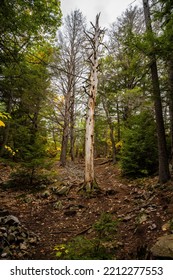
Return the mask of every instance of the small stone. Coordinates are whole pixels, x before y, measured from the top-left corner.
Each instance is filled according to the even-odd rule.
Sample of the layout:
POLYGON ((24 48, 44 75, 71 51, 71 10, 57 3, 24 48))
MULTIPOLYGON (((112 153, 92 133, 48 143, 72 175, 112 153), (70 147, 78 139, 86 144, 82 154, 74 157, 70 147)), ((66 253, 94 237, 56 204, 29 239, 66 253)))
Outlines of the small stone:
MULTIPOLYGON (((10 248, 8 246, 4 248, 2 254, 4 254, 9 255, 10 253, 10 248)), ((2 256, 2 255, 1 254, 1 256, 2 256)))
POLYGON ((148 227, 149 230, 153 230, 157 228, 156 224, 153 223, 153 224, 148 227))
POLYGON ((60 186, 62 187, 57 188, 55 192, 56 194, 61 195, 67 195, 69 191, 69 187, 65 186, 60 186))
POLYGON ((126 222, 127 221, 131 220, 134 216, 135 215, 128 215, 124 217, 123 217, 122 221, 126 222))
POLYGON ((16 231, 16 226, 10 226, 9 231, 10 233, 14 233, 12 232, 16 231))
POLYGON ((18 258, 21 259, 23 258, 23 253, 19 252, 18 254, 18 258))
POLYGON ((50 196, 50 192, 47 190, 45 191, 41 194, 42 199, 43 198, 48 198, 50 196))
POLYGON ((9 255, 6 253, 2 253, 1 256, 3 258, 5 258, 9 255))
POLYGON ((20 224, 20 223, 17 217, 13 216, 14 215, 10 215, 6 217, 8 218, 5 219, 5 224, 11 225, 20 224))
POLYGON ((4 222, 4 217, 0 217, 0 224, 3 224, 4 222))
POLYGON ((124 198, 124 202, 130 203, 128 202, 132 201, 127 197, 124 198))
POLYGON ((29 238, 29 240, 28 240, 30 244, 35 244, 37 241, 37 237, 31 237, 33 238, 29 238))
POLYGON ((44 184, 41 184, 39 188, 42 189, 46 189, 48 187, 44 184))
POLYGON ((28 237, 27 236, 27 234, 23 232, 22 231, 21 236, 24 238, 28 237))
POLYGON ((28 248, 26 243, 21 243, 20 245, 20 249, 23 250, 27 250, 27 248, 28 248))
POLYGON ((11 242, 15 241, 15 235, 11 233, 11 234, 8 235, 7 239, 9 243, 13 243, 11 242))
POLYGON ((125 245, 121 242, 117 242, 117 246, 122 247, 125 245))
POLYGON ((0 232, 5 233, 7 231, 5 227, 1 227, 0 230, 0 232))

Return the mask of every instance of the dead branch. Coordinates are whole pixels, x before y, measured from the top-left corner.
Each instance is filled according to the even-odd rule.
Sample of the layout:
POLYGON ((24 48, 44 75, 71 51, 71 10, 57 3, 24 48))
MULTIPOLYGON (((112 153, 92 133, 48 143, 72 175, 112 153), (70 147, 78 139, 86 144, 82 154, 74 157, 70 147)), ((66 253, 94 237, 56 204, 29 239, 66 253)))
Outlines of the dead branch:
POLYGON ((76 234, 75 236, 77 236, 85 233, 93 227, 91 226, 90 226, 85 229, 76 234))

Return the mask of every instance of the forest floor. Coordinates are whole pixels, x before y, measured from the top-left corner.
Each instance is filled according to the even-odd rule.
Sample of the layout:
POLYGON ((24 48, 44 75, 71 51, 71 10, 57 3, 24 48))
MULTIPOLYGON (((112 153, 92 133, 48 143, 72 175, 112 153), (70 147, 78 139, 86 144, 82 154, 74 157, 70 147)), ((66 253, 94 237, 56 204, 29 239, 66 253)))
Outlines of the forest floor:
MULTIPOLYGON (((54 181, 43 190, 35 191, 29 189, 25 189, 25 186, 18 188, 6 187, 0 188, 0 202, 1 208, 7 209, 13 215, 17 216, 22 223, 39 237, 39 241, 35 249, 31 255, 31 259, 55 259, 55 254, 54 247, 58 244, 63 244, 75 237, 80 235, 88 237, 92 236, 92 226, 100 217, 102 213, 110 213, 114 219, 119 220, 117 231, 114 238, 116 242, 115 251, 116 259, 151 259, 150 249, 157 239, 165 233, 171 231, 166 226, 167 222, 173 219, 173 182, 171 181, 164 185, 157 184, 158 177, 144 178, 133 180, 122 178, 118 167, 105 159, 95 159, 95 172, 97 181, 101 189, 99 194, 89 198, 81 195, 78 191, 83 180, 84 174, 84 163, 82 162, 73 164, 69 162, 65 168, 63 168, 56 164, 55 169, 54 181), (60 195, 55 194, 52 190, 61 185, 70 187, 68 194, 60 195)), ((10 172, 9 167, 2 167, 1 172, 2 176, 1 180, 6 181, 10 172)))

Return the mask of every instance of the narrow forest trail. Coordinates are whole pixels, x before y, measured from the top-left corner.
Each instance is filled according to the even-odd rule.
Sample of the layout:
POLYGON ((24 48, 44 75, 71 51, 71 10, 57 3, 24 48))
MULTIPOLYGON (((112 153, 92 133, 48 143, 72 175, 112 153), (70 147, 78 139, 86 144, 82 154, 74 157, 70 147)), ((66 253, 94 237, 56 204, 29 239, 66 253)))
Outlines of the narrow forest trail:
POLYGON ((121 177, 117 166, 102 159, 95 160, 95 172, 97 181, 102 190, 99 195, 88 198, 81 196, 78 192, 79 186, 83 179, 83 173, 84 167, 83 163, 73 164, 70 163, 66 168, 56 166, 56 180, 50 185, 43 190, 35 192, 23 189, 15 189, 11 188, 1 189, 0 198, 1 208, 7 209, 14 215, 30 230, 37 234, 39 241, 37 246, 31 250, 31 259, 55 259, 55 254, 54 249, 55 245, 69 241, 73 237, 80 235, 91 236, 89 230, 92 226, 100 217, 102 213, 110 213, 114 218, 119 220, 118 230, 115 239, 117 245, 115 249, 116 259, 143 259, 150 258, 149 250, 158 237, 162 235, 162 226, 173 216, 172 185, 166 185, 165 190, 157 185, 157 178, 140 179, 131 181, 121 177), (68 194, 58 195, 55 192, 59 186, 69 188, 68 194))

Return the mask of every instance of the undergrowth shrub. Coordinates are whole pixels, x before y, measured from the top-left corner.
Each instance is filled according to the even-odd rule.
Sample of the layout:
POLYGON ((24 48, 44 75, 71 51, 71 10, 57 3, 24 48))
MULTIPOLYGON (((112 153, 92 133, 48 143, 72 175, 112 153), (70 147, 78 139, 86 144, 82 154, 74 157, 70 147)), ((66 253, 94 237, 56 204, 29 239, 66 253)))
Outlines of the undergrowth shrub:
POLYGON ((9 187, 13 187, 21 189, 32 188, 36 186, 38 186, 42 184, 46 184, 46 185, 50 183, 51 173, 44 169, 43 169, 36 168, 33 173, 32 170, 28 169, 26 169, 23 167, 17 167, 19 168, 15 171, 11 173, 9 182, 7 182, 9 187))
POLYGON ((154 174, 158 168, 158 155, 157 146, 156 125, 154 119, 151 112, 145 111, 137 115, 130 118, 128 123, 128 127, 124 128, 123 135, 123 143, 121 151, 120 161, 123 174, 128 176, 135 177, 145 176, 154 174))
POLYGON ((34 185, 34 184, 45 180, 48 174, 48 171, 52 169, 51 168, 54 162, 54 159, 50 159, 47 154, 46 151, 46 145, 47 143, 43 136, 39 135, 36 134, 33 140, 31 136, 27 143, 21 145, 15 158, 16 164, 17 167, 15 171, 12 175, 12 180, 17 182, 15 183, 20 183, 20 182, 26 185, 26 186, 30 185, 34 185))
POLYGON ((116 231, 117 233, 118 220, 114 220, 111 214, 103 213, 100 218, 92 227, 95 233, 93 238, 88 238, 82 235, 75 237, 70 241, 65 244, 60 244, 56 245, 54 249, 56 252, 56 258, 59 259, 81 260, 100 259, 115 259, 115 250, 114 245, 115 237, 116 231))

